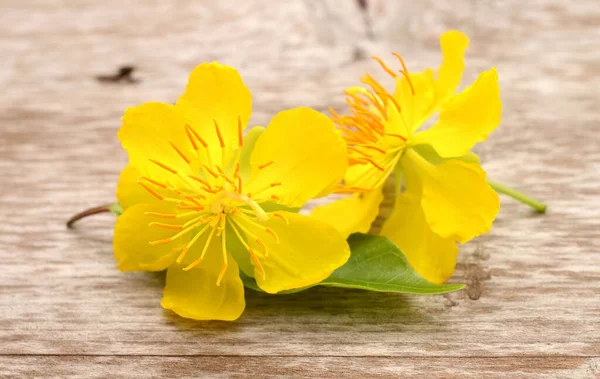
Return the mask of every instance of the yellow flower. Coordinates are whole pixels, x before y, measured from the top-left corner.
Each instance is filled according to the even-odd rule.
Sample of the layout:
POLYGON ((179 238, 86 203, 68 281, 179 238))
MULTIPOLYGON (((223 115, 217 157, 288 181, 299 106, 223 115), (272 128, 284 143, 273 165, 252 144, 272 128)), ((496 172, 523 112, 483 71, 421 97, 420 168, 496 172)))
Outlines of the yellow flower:
POLYGON ((395 53, 402 68, 397 72, 391 69, 379 57, 373 57, 396 82, 396 90, 392 95, 368 73, 360 80, 370 88, 354 87, 346 90, 352 115, 341 116, 332 111, 334 120, 341 130, 348 144, 349 166, 345 179, 346 190, 363 192, 374 188, 376 193, 358 194, 346 200, 345 212, 349 214, 363 214, 363 219, 339 219, 334 205, 318 208, 313 215, 334 225, 345 235, 355 231, 366 231, 376 216, 382 196, 378 194, 390 174, 396 172, 396 197, 394 210, 383 227, 382 234, 394 241, 405 253, 410 262, 421 275, 432 282, 443 282, 453 273, 457 249, 456 242, 464 243, 479 235, 488 232, 499 209, 498 195, 487 183, 485 173, 479 165, 478 158, 469 151, 477 143, 483 141, 500 124, 501 106, 497 74, 495 68, 481 74, 476 81, 459 94, 455 94, 464 70, 463 58, 469 39, 461 32, 451 31, 441 35, 442 63, 436 75, 432 69, 417 73, 409 73, 401 56, 395 53), (426 122, 438 111, 440 117, 427 129, 426 122))
POLYGON ((345 143, 329 118, 311 109, 301 108, 285 111, 274 117, 267 128, 256 127, 243 136, 251 111, 251 95, 236 70, 216 63, 198 65, 191 75, 185 92, 175 104, 148 103, 126 110, 118 137, 129 155, 130 165, 123 170, 118 183, 117 197, 124 209, 115 226, 114 251, 121 271, 157 271, 168 269, 162 306, 188 318, 233 320, 239 317, 245 306, 243 287, 238 269, 253 277, 264 291, 271 293, 312 285, 324 279, 349 258, 349 248, 342 235, 326 223, 292 212, 311 198, 329 193, 342 179, 347 166, 345 143))

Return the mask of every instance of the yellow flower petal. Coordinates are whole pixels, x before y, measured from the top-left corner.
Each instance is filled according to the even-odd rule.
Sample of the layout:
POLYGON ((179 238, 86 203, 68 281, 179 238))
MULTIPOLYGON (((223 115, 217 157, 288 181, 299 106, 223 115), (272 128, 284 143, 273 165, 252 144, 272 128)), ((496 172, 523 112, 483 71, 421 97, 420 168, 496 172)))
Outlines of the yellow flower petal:
MULTIPOLYGON (((409 74, 410 82, 403 76, 396 79, 396 87, 394 96, 401 109, 398 115, 399 122, 390 122, 386 123, 386 131, 392 133, 397 133, 404 136, 409 136, 434 112, 436 103, 434 76, 433 70, 429 69, 422 72, 409 74), (396 126, 391 128, 391 125, 403 125, 403 127, 396 126)), ((397 119, 393 113, 397 113, 395 108, 390 108, 390 121, 397 119)))
MULTIPOLYGON (((448 160, 440 157, 431 145, 418 145, 413 147, 413 150, 418 153, 431 163, 436 164, 440 164, 448 160)), ((476 153, 470 152, 462 156, 456 157, 450 159, 458 159, 468 163, 474 163, 480 166, 481 162, 480 158, 476 153)))
POLYGON ((169 142, 169 139, 186 157, 191 157, 195 154, 185 133, 185 121, 182 115, 175 106, 161 103, 146 103, 139 106, 127 109, 123 118, 123 123, 118 135, 123 147, 129 154, 129 163, 143 175, 156 179, 164 177, 164 181, 175 185, 179 188, 185 188, 185 184, 178 177, 156 163, 157 162, 168 167, 173 170, 186 174, 193 174, 195 170, 187 164, 169 142), (148 160, 152 158, 155 162, 148 160))
MULTIPOLYGON (((167 272, 166 284, 161 303, 162 307, 173 311, 183 317, 198 320, 222 320, 231 321, 239 318, 245 308, 244 289, 243 284, 239 276, 238 266, 234 259, 228 253, 228 266, 222 278, 219 286, 216 285, 223 263, 220 244, 214 240, 201 263, 188 271, 183 271, 185 264, 170 266, 167 272)), ((194 247, 187 253, 191 256, 195 256, 205 244, 201 243, 199 247, 194 247)))
POLYGON ((163 203, 139 204, 131 206, 118 218, 115 226, 113 244, 115 260, 119 261, 117 267, 122 271, 161 271, 168 267, 176 258, 178 254, 189 240, 189 236, 184 236, 170 243, 151 246, 149 242, 165 239, 174 235, 177 231, 148 225, 152 222, 157 222, 156 218, 145 214, 147 212, 153 212, 167 214, 175 214, 175 207, 163 203))
POLYGON ((243 181, 247 181, 250 177, 251 171, 250 159, 255 146, 257 140, 261 136, 265 129, 264 127, 257 126, 252 128, 248 131, 244 137, 244 144, 240 156, 239 160, 240 164, 240 175, 243 181))
POLYGON ((488 232, 499 210, 500 205, 497 193, 487 184, 485 171, 478 165, 455 159, 448 160, 438 165, 431 164, 414 151, 408 150, 406 155, 416 166, 416 170, 423 187, 421 204, 427 221, 431 229, 443 238, 450 238, 464 244, 475 237, 488 232))
POLYGON ((281 112, 273 118, 266 130, 257 141, 251 158, 252 176, 250 183, 244 187, 244 192, 259 193, 262 199, 274 195, 281 197, 281 203, 291 207, 300 207, 311 198, 329 193, 343 178, 347 165, 347 157, 345 143, 334 127, 333 122, 323 114, 308 108, 298 108, 281 112))
POLYGON ((430 128, 422 132, 416 134, 411 142, 413 144, 431 144, 441 157, 446 158, 461 156, 467 154, 472 147, 477 143, 485 140, 490 133, 499 125, 501 116, 501 103, 498 82, 498 78, 495 68, 481 74, 476 82, 459 94, 451 98, 442 105, 438 122, 430 128))
POLYGON ((328 204, 317 207, 311 212, 311 217, 324 222, 334 227, 346 238, 351 234, 356 232, 367 233, 370 229, 373 222, 379 213, 379 207, 384 198, 381 189, 375 189, 366 193, 347 197, 340 199, 328 204))
POLYGON ((424 278, 434 283, 443 283, 453 274, 458 248, 456 244, 452 239, 442 238, 431 230, 425 219, 420 203, 420 196, 413 191, 400 195, 396 200, 394 208, 391 214, 384 224, 382 229, 381 234, 387 237, 399 247, 405 255, 413 268, 424 278))
POLYGON ((212 160, 215 164, 222 164, 222 158, 221 141, 215 129, 215 122, 217 123, 225 148, 225 162, 229 162, 233 153, 239 146, 239 122, 243 131, 248 123, 250 117, 252 100, 250 92, 243 82, 237 71, 233 68, 213 62, 200 64, 191 73, 185 92, 177 101, 177 107, 184 113, 186 122, 203 138, 208 145, 212 160))
POLYGON ((158 198, 154 197, 137 182, 141 175, 132 165, 127 165, 120 174, 117 186, 116 195, 117 200, 121 205, 124 210, 134 205, 138 204, 149 203, 147 204, 159 202, 158 198))
POLYGON ((307 216, 282 211, 278 213, 284 217, 289 223, 270 214, 270 219, 262 225, 252 225, 240 219, 239 223, 260 239, 266 250, 266 254, 260 243, 256 243, 250 236, 247 242, 256 253, 264 271, 264 277, 258 266, 255 266, 254 275, 260 288, 269 293, 276 293, 281 291, 313 285, 325 279, 336 269, 345 263, 350 255, 349 247, 343 236, 331 226, 323 222, 307 216))
POLYGON ((455 93, 460 83, 464 69, 464 58, 465 52, 469 44, 469 38, 464 34, 457 31, 449 31, 442 34, 440 38, 440 43, 443 56, 443 61, 439 68, 436 83, 436 98, 442 100, 455 93))

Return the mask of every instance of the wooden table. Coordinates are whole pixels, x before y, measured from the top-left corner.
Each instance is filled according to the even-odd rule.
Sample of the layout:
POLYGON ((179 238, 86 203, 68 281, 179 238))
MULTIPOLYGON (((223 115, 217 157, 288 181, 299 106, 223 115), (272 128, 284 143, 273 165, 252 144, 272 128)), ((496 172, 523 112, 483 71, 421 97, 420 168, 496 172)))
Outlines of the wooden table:
POLYGON ((597 0, 584 0, 567 4, 561 1, 487 1, 431 2, 414 9, 407 1, 370 1, 371 40, 354 1, 279 1, 87 1, 3 0, 0 15, 0 175, 0 377, 51 376, 81 378, 296 376, 318 377, 515 378, 600 378, 600 104, 600 5, 597 0), (182 90, 191 69, 200 62, 217 60, 238 67, 254 96, 253 124, 265 124, 277 111, 306 104, 324 112, 329 104, 343 111, 342 89, 355 83, 364 70, 377 71, 375 63, 362 57, 399 50, 412 70, 439 63, 438 33, 450 28, 459 28, 471 36, 464 84, 474 79, 477 73, 495 64, 500 74, 504 111, 502 126, 478 150, 491 177, 549 202, 548 214, 541 216, 504 197, 501 212, 492 233, 462 247, 453 282, 468 283, 467 290, 443 296, 413 296, 318 288, 299 294, 273 297, 247 291, 247 311, 238 322, 191 322, 160 309, 163 274, 121 273, 114 266, 111 244, 114 216, 104 215, 82 221, 71 231, 63 224, 70 215, 87 207, 113 201, 116 180, 127 159, 115 136, 124 108, 151 100, 173 102, 182 90), (139 83, 98 82, 94 76, 110 74, 123 64, 134 65, 139 83))

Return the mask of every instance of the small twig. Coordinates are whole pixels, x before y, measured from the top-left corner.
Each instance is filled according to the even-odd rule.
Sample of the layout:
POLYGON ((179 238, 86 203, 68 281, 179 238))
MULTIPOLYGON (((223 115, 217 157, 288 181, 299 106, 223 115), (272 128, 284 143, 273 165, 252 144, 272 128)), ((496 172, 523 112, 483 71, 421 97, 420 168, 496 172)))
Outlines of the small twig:
POLYGON ((112 208, 114 204, 107 204, 100 206, 91 208, 78 213, 73 216, 67 221, 66 226, 71 229, 74 227, 74 223, 86 217, 97 214, 102 213, 112 212, 112 208))
POLYGON ((105 82, 118 83, 120 82, 135 83, 139 81, 138 79, 132 77, 133 71, 134 73, 135 67, 133 66, 121 66, 116 74, 112 75, 102 75, 96 76, 96 79, 101 82, 105 82))

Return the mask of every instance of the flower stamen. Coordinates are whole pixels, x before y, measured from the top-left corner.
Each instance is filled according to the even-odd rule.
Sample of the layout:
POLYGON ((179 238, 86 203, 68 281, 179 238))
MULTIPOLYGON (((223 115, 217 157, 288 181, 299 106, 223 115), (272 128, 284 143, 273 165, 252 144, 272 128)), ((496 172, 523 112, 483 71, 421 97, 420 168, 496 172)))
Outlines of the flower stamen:
MULTIPOLYGON (((264 280, 266 276, 264 269, 260 261, 254 252, 252 248, 251 249, 245 240, 241 235, 239 231, 236 226, 236 224, 233 220, 229 220, 231 225, 232 229, 242 244, 246 249, 251 257, 251 258, 261 274, 264 280)), ((256 239, 258 244, 259 239, 256 239)), ((260 244, 262 245, 262 240, 260 244)), ((266 248, 265 251, 266 253, 266 248)))
POLYGON ((272 160, 264 164, 258 166, 258 169, 261 170, 266 169, 264 168, 268 167, 274 163, 276 162, 272 160))
POLYGON ((361 158, 365 161, 372 164, 375 167, 379 170, 381 171, 385 171, 383 167, 376 163, 373 159, 366 157, 365 158, 361 158))
POLYGON ((183 228, 183 226, 181 225, 177 225, 167 224, 156 222, 150 222, 148 225, 148 227, 150 227, 154 226, 163 228, 167 229, 182 230, 183 228))
POLYGON ((288 219, 280 213, 278 212, 273 212, 274 217, 280 218, 281 219, 286 222, 287 225, 289 225, 289 223, 290 223, 288 219))
POLYGON ((165 198, 162 196, 157 192, 139 180, 136 182, 145 189, 152 195, 157 198, 157 199, 162 200, 165 198))
POLYGON ((203 168, 211 174, 214 178, 218 178, 218 174, 214 172, 211 168, 206 165, 202 165, 203 168))
MULTIPOLYGON (((201 263, 206 253, 211 242, 213 236, 216 230, 216 229, 213 224, 215 220, 213 218, 213 221, 208 225, 212 228, 204 247, 199 258, 198 258, 187 266, 182 269, 184 271, 188 271, 195 267, 196 266, 201 263)), ((218 218, 214 218, 217 219, 218 221, 218 218)))
POLYGON ((243 131, 241 119, 241 116, 238 115, 238 144, 240 148, 243 147, 243 131))
POLYGON ((226 229, 225 225, 226 219, 225 214, 221 214, 220 230, 217 235, 217 236, 221 235, 221 240, 223 260, 224 262, 220 273, 217 280, 216 285, 219 286, 228 266, 228 259, 226 247, 226 229))
POLYGON ((153 184, 161 188, 166 189, 167 189, 167 185, 164 184, 152 179, 147 177, 142 176, 137 179, 139 180, 143 180, 153 184))
POLYGON ((382 68, 385 71, 391 76, 394 78, 398 78, 397 77, 396 73, 387 66, 380 57, 376 56, 375 56, 370 57, 379 63, 379 64, 382 68))
POLYGON ((177 170, 174 169, 170 167, 165 164, 160 162, 153 159, 148 159, 149 161, 166 170, 173 174, 177 174, 177 170))
POLYGON ((211 225, 205 225, 192 239, 186 246, 182 251, 176 260, 178 264, 183 260, 189 250, 192 246, 204 233, 208 228, 211 225))
POLYGON ((385 135, 401 139, 402 140, 405 142, 407 141, 407 138, 401 135, 392 133, 386 133, 388 132, 384 133, 384 135, 385 135))
POLYGON ((190 178, 204 185, 208 188, 212 188, 209 182, 199 177, 193 175, 189 175, 190 178))
POLYGON ((174 143, 170 138, 168 141, 169 143, 181 158, 188 164, 191 162, 185 155, 174 143))

